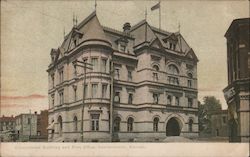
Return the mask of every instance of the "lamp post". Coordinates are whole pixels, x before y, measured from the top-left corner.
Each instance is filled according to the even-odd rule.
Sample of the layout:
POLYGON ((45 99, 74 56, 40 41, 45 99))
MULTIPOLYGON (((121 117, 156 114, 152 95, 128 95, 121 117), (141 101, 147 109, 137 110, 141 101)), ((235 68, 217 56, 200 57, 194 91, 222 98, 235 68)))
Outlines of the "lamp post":
POLYGON ((84 128, 83 130, 84 124, 83 126, 84 121, 83 123, 84 116, 84 112, 85 98, 86 93, 85 95, 86 90, 85 92, 86 80, 86 69, 93 69, 92 67, 93 65, 89 63, 87 63, 83 61, 80 61, 76 60, 73 62, 75 69, 78 66, 84 68, 84 73, 83 88, 83 96, 82 103, 81 118, 81 140, 83 143, 83 136, 84 128))

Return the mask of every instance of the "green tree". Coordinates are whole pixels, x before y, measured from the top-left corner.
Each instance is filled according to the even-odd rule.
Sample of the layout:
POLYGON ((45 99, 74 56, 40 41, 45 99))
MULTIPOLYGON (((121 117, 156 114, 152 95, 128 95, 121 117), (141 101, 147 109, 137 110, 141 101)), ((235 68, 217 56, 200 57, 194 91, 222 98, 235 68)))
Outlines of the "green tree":
POLYGON ((198 113, 199 127, 199 131, 202 132, 206 133, 210 133, 211 129, 211 122, 210 118, 209 113, 214 111, 218 111, 222 109, 220 101, 214 96, 205 96, 203 99, 203 103, 202 105, 199 101, 198 108, 198 113))

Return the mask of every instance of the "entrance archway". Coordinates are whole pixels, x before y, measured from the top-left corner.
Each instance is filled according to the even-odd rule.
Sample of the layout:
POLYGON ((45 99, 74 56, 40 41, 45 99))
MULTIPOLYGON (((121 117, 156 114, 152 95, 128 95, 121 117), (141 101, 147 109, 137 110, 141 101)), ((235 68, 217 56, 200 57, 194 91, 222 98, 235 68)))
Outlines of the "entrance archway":
POLYGON ((168 120, 166 127, 166 136, 180 136, 181 129, 179 124, 176 118, 172 117, 172 118, 168 120))

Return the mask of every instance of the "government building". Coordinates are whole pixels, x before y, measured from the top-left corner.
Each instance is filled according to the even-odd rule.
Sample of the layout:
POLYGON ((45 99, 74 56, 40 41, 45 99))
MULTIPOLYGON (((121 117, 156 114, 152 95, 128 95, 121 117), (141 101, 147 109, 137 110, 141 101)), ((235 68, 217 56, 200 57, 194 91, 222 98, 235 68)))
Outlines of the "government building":
POLYGON ((57 48, 50 49, 51 62, 47 69, 49 84, 48 96, 49 96, 48 140, 55 142, 100 142, 119 141, 123 142, 130 141, 161 141, 169 136, 180 136, 192 138, 198 137, 197 64, 198 60, 196 55, 179 32, 172 33, 154 27, 150 25, 144 20, 132 26, 127 21, 122 27, 121 31, 117 30, 101 25, 95 11, 79 24, 75 23, 71 31, 65 36, 61 45, 57 48))
POLYGON ((227 54, 228 76, 228 86, 223 90, 225 98, 227 102, 228 107, 229 131, 229 142, 250 142, 250 107, 249 103, 250 99, 250 94, 249 90, 250 86, 250 53, 249 44, 250 30, 249 32, 250 24, 250 18, 243 18, 241 19, 237 19, 233 20, 226 33, 225 36, 227 40, 227 54))

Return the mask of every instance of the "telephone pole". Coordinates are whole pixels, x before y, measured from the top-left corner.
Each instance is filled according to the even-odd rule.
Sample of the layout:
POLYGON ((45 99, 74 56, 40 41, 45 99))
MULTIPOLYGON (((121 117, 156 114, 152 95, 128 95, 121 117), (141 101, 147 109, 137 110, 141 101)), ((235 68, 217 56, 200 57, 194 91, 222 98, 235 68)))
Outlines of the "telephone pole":
POLYGON ((79 61, 77 60, 73 62, 73 63, 76 69, 77 66, 84 68, 84 73, 83 88, 83 96, 82 103, 81 118, 81 140, 83 143, 84 139, 84 110, 85 102, 86 88, 85 90, 86 82, 86 69, 92 69, 90 70, 94 69, 92 67, 93 65, 89 63, 83 61, 79 61))

